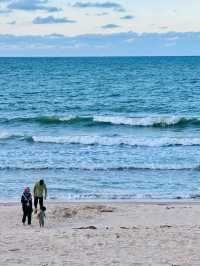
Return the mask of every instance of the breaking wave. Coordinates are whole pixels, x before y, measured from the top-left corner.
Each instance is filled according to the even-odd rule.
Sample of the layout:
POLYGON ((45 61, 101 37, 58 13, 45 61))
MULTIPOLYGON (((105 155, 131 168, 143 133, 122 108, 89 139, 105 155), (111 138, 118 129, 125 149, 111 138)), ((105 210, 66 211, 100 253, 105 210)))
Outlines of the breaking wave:
POLYGON ((89 145, 113 146, 118 146, 123 145, 137 147, 160 147, 181 146, 200 146, 200 138, 170 138, 166 137, 156 138, 137 138, 122 136, 105 136, 85 135, 51 136, 30 136, 22 134, 18 134, 0 133, 0 141, 10 140, 13 139, 17 139, 21 141, 25 141, 35 143, 49 143, 54 144, 89 145))
POLYGON ((141 138, 119 137, 115 137, 93 136, 65 136, 61 137, 45 136, 33 136, 32 138, 32 142, 41 143, 70 144, 94 145, 114 146, 119 145, 135 146, 135 147, 139 146, 148 147, 158 147, 179 146, 199 146, 200 144, 200 138, 141 138))
POLYGON ((16 139, 27 139, 27 140, 31 138, 27 136, 26 138, 25 135, 21 134, 12 134, 4 132, 3 132, 1 133, 0 134, 0 140, 16 139))
POLYGON ((136 117, 114 116, 76 116, 71 115, 67 116, 47 116, 29 117, 19 118, 21 117, 13 118, 0 118, 0 123, 38 123, 43 125, 60 124, 68 124, 92 126, 99 125, 120 125, 136 127, 175 127, 175 126, 179 127, 192 126, 190 125, 196 126, 200 125, 200 117, 192 117, 170 116, 154 116, 136 117))
POLYGON ((117 116, 119 117, 105 116, 96 116, 95 118, 94 116, 94 121, 98 122, 107 123, 118 125, 127 125, 131 126, 148 127, 152 126, 155 127, 160 127, 179 126, 196 125, 200 125, 200 118, 196 117, 188 117, 168 116, 149 117, 151 116, 143 117, 125 117, 117 116))

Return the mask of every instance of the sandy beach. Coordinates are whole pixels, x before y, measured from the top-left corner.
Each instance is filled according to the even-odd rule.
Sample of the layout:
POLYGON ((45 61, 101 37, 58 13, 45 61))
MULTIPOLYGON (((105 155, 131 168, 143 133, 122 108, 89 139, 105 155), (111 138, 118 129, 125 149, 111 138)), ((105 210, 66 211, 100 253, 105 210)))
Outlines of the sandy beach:
POLYGON ((33 215, 33 222, 31 226, 21 224, 21 205, 12 203, 14 204, 0 204, 1 215, 0 218, 1 229, 0 234, 0 265, 5 266, 9 265, 60 266, 69 265, 73 266, 108 265, 137 266, 142 265, 146 266, 149 265, 156 266, 160 265, 181 266, 189 266, 200 265, 200 203, 194 203, 86 203, 51 203, 47 204, 47 216, 45 228, 40 228, 37 219, 33 215))

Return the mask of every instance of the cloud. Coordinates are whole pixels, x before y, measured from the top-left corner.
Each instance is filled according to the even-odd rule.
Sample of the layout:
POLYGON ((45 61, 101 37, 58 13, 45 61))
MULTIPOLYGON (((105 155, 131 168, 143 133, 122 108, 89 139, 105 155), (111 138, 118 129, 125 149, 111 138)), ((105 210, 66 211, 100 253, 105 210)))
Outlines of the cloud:
POLYGON ((174 35, 176 36, 167 37, 166 40, 169 41, 177 41, 179 38, 179 36, 178 36, 174 35))
POLYGON ((135 17, 131 15, 127 15, 122 17, 119 19, 126 20, 131 20, 135 18, 135 17))
POLYGON ((169 29, 168 28, 168 26, 160 26, 159 28, 163 30, 169 29))
POLYGON ((44 10, 50 12, 56 12, 61 10, 61 9, 54 6, 50 6, 46 5, 47 1, 48 0, 16 0, 12 2, 11 2, 7 7, 12 10, 20 10, 29 11, 40 10, 44 10))
POLYGON ((121 32, 123 33, 107 34, 90 34, 68 37, 59 34, 31 36, 33 35, 22 36, 6 35, 0 34, 0 56, 159 56, 163 55, 168 56, 189 55, 200 55, 200 32, 178 32, 156 33, 146 33, 140 34, 133 32, 121 32))
POLYGON ((114 24, 105 24, 107 25, 103 25, 102 28, 105 29, 113 29, 118 28, 121 26, 114 24))
POLYGON ((0 15, 3 14, 1 15, 7 14, 11 12, 9 9, 4 9, 6 10, 1 9, 3 10, 0 10, 0 15))
POLYGON ((126 39, 125 42, 129 43, 133 43, 135 40, 135 38, 128 38, 130 39, 126 39))
POLYGON ((34 25, 35 24, 51 24, 66 23, 76 23, 76 21, 74 20, 69 19, 65 17, 60 18, 56 18, 52 16, 47 16, 49 17, 37 17, 32 21, 34 25))
POLYGON ((16 21, 12 21, 7 23, 9 25, 15 25, 16 23, 16 21))
POLYGON ((114 2, 77 2, 73 4, 72 7, 81 8, 94 8, 107 9, 111 9, 115 11, 123 12, 126 10, 122 7, 123 6, 119 4, 114 2))
POLYGON ((97 13, 94 15, 99 16, 105 16, 110 14, 107 12, 100 12, 102 13, 97 13))

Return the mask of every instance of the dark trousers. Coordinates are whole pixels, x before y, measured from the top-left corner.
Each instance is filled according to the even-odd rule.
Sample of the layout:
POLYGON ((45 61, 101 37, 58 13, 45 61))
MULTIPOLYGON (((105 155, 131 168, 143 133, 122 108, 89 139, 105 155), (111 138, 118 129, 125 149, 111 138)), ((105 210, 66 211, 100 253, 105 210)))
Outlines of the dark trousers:
POLYGON ((26 216, 28 218, 28 222, 29 226, 31 223, 32 209, 32 208, 23 207, 22 210, 23 208, 23 212, 22 223, 25 223, 26 221, 26 216))
POLYGON ((34 197, 34 206, 36 210, 37 208, 38 202, 39 200, 40 210, 43 206, 43 197, 34 197))

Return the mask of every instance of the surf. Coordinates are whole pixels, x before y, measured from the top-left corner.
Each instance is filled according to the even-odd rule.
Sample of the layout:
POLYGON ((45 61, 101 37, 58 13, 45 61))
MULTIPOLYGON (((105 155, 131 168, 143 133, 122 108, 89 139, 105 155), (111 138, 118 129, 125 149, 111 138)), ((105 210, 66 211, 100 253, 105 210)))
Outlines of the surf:
POLYGON ((153 138, 149 137, 139 138, 135 138, 127 136, 112 136, 90 135, 65 135, 61 136, 43 135, 28 135, 21 133, 8 133, 4 132, 0 134, 0 138, 1 142, 8 141, 13 139, 21 141, 25 141, 31 143, 50 144, 82 145, 86 145, 115 146, 120 146, 145 147, 162 147, 183 146, 200 146, 200 138, 195 137, 155 137, 153 138))
POLYGON ((49 125, 47 126, 56 125, 66 125, 89 126, 119 126, 140 127, 156 127, 160 128, 171 127, 181 127, 196 126, 200 126, 200 117, 190 116, 192 117, 182 116, 149 116, 139 117, 117 116, 100 115, 88 116, 71 115, 65 116, 58 116, 55 115, 51 116, 24 117, 4 118, 0 118, 0 124, 14 124, 18 123, 23 124, 32 124, 49 125))
POLYGON ((52 136, 32 136, 31 138, 33 142, 39 143, 43 143, 66 144, 70 144, 91 145, 115 146, 123 145, 139 147, 159 147, 182 146, 200 146, 200 138, 164 138, 139 138, 121 137, 96 136, 80 135, 82 136, 58 136, 60 137, 52 136))

